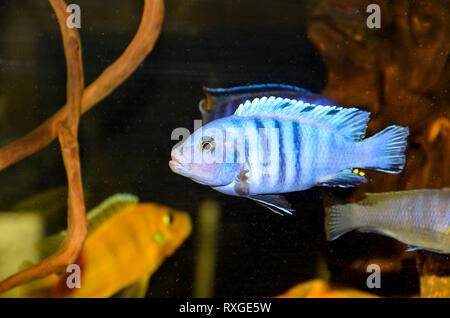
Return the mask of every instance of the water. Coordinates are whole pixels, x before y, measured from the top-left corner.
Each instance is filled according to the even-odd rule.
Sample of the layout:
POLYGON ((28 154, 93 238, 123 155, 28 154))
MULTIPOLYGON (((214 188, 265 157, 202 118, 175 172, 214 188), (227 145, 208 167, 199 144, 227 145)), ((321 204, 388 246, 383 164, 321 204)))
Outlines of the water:
MULTIPOLYGON (((171 172, 168 166, 171 148, 177 142, 170 139, 171 131, 178 127, 194 128, 194 119, 201 119, 197 104, 203 95, 202 86, 221 87, 272 82, 295 85, 318 93, 325 87, 326 67, 318 51, 307 38, 306 29, 314 1, 271 0, 223 1, 197 0, 168 0, 163 28, 154 50, 128 80, 82 117, 79 130, 80 152, 84 186, 88 199, 87 206, 92 207, 109 195, 119 192, 128 192, 138 195, 142 201, 157 202, 190 212, 194 221, 194 232, 176 254, 167 260, 150 281, 148 297, 192 297, 198 242, 198 208, 203 199, 212 199, 219 203, 221 211, 217 238, 214 296, 276 296, 294 285, 312 278, 330 276, 339 283, 371 292, 365 285, 366 274, 359 267, 352 272, 349 268, 355 261, 369 259, 373 255, 396 255, 399 245, 390 239, 372 235, 353 233, 333 243, 327 243, 323 231, 323 214, 320 188, 286 195, 298 212, 292 217, 281 217, 249 200, 227 196, 171 172)), ((0 6, 0 96, 6 96, 6 106, 0 106, 0 144, 4 144, 24 134, 47 118, 65 103, 65 63, 58 27, 50 7, 46 2, 4 0, 0 6)), ((90 83, 121 54, 134 34, 139 23, 142 1, 79 1, 82 12, 81 36, 86 84, 90 83)), ((4 211, 25 197, 66 183, 65 175, 57 142, 0 173, 0 205, 4 211)), ((408 295, 419 292, 414 260, 407 260, 399 274, 387 276, 381 295, 408 295)), ((60 222, 48 228, 49 233, 65 226, 63 215, 60 222)), ((343 196, 349 196, 353 190, 340 191, 343 196)))

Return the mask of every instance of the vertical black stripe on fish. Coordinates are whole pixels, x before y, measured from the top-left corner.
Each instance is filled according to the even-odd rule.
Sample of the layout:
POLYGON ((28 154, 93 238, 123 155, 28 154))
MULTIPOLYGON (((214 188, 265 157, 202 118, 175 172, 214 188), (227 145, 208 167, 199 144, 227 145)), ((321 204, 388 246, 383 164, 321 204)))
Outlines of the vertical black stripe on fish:
POLYGON ((259 162, 258 153, 258 130, 255 123, 254 119, 250 118, 244 121, 245 125, 246 150, 247 154, 247 162, 250 169, 253 182, 258 183, 261 176, 261 170, 259 162))
POLYGON ((249 161, 249 145, 248 138, 245 137, 245 162, 248 163, 249 161))
POLYGON ((270 159, 272 154, 270 152, 269 145, 269 141, 268 130, 263 121, 259 119, 256 120, 256 125, 258 129, 258 141, 260 145, 259 151, 260 159, 261 162, 263 167, 265 168, 270 165, 270 159))
POLYGON ((254 118, 254 122, 257 130, 257 138, 258 146, 257 150, 259 167, 261 167, 261 178, 262 176, 261 184, 267 184, 270 180, 270 175, 268 172, 268 167, 270 167, 270 163, 271 157, 269 153, 269 149, 267 135, 267 129, 265 125, 264 120, 258 118, 254 118))
POLYGON ((306 137, 302 140, 302 147, 300 155, 302 166, 303 174, 302 176, 304 180, 303 181, 307 183, 314 181, 316 178, 315 172, 313 166, 313 162, 316 155, 317 141, 317 128, 309 125, 305 125, 300 127, 302 132, 302 136, 306 137))
POLYGON ((297 131, 300 137, 298 143, 298 152, 297 156, 298 168, 299 166, 298 171, 296 179, 296 183, 298 184, 302 182, 303 175, 306 168, 305 161, 303 160, 305 147, 306 143, 306 139, 307 137, 305 136, 304 129, 301 125, 297 123, 296 128, 297 131))
POLYGON ((224 146, 224 157, 228 160, 234 160, 231 162, 236 162, 235 159, 237 159, 239 163, 243 163, 248 162, 249 156, 249 149, 247 137, 248 125, 248 121, 241 121, 238 117, 232 116, 228 118, 229 124, 225 130, 226 141, 228 144, 228 146, 224 146), (237 158, 235 158, 235 151, 237 151, 237 158), (228 151, 233 151, 233 153, 228 153, 228 151))
POLYGON ((274 119, 274 133, 278 132, 278 134, 279 142, 277 151, 278 155, 278 177, 277 184, 279 185, 283 185, 285 181, 286 177, 286 163, 285 158, 286 154, 283 152, 285 151, 284 146, 284 139, 283 122, 281 122, 277 119, 274 119))
POLYGON ((315 180, 318 176, 317 170, 321 171, 320 170, 321 167, 316 167, 320 169, 313 169, 317 166, 313 163, 315 163, 318 156, 320 141, 319 136, 322 129, 320 128, 313 128, 313 132, 312 136, 313 136, 311 145, 312 145, 311 149, 312 159, 310 162, 310 166, 309 168, 311 172, 310 176, 315 180))
POLYGON ((296 175, 293 179, 293 184, 290 185, 294 187, 294 184, 298 183, 301 177, 301 167, 300 156, 299 156, 301 149, 302 136, 301 135, 300 124, 296 122, 293 122, 293 141, 295 152, 293 157, 295 161, 295 171, 296 175))

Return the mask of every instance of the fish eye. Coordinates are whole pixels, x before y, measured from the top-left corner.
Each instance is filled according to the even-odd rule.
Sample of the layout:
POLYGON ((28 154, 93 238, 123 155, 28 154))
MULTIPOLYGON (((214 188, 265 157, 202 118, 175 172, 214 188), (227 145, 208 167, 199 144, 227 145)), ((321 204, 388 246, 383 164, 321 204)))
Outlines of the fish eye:
POLYGON ((173 220, 173 214, 169 212, 164 215, 163 220, 164 224, 168 225, 172 224, 173 220))
POLYGON ((211 137, 203 137, 202 140, 201 147, 200 147, 203 152, 209 152, 213 150, 214 150, 215 146, 215 142, 213 138, 211 137))

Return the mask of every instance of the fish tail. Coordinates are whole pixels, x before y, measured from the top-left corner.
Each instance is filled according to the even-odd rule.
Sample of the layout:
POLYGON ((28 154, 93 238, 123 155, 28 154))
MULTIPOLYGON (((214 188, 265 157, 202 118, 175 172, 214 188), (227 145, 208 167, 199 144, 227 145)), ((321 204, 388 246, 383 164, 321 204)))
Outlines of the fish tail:
POLYGON ((404 127, 392 125, 372 137, 367 139, 362 143, 367 147, 369 147, 368 155, 369 161, 364 168, 373 169, 384 172, 397 174, 403 171, 406 159, 404 151, 406 150, 407 142, 407 138, 409 134, 409 131, 408 127, 404 127))
POLYGON ((325 229, 327 240, 331 241, 336 239, 342 235, 356 228, 355 219, 355 204, 350 203, 350 204, 337 205, 333 205, 325 208, 325 229))

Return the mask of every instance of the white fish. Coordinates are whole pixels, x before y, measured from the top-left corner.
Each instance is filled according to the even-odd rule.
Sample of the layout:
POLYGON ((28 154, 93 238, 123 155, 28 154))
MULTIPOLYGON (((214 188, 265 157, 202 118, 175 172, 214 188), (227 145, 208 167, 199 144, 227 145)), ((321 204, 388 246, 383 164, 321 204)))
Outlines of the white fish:
POLYGON ((365 232, 373 232, 389 236, 409 245, 409 250, 424 249, 440 253, 450 253, 450 190, 429 190, 425 189, 374 194, 367 194, 366 198, 359 202, 341 205, 334 205, 325 209, 326 213, 325 228, 328 240, 333 240, 345 233, 355 229, 365 232))

